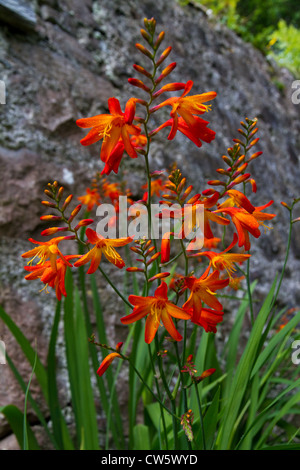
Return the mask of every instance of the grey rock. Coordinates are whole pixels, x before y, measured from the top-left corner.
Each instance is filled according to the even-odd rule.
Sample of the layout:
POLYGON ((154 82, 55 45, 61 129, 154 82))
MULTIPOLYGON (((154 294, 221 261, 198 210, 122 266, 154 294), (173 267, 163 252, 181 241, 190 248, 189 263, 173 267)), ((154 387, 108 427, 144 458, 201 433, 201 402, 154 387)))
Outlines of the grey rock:
POLYGON ((20 0, 0 0, 0 20, 15 28, 19 29, 26 32, 30 31, 35 29, 37 22, 37 18, 33 7, 31 2, 20 0))

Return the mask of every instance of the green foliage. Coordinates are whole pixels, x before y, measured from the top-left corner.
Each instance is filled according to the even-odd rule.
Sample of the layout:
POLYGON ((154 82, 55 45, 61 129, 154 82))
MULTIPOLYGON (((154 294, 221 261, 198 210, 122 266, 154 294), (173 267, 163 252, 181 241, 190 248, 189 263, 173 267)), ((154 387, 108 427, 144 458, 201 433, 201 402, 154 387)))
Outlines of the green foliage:
POLYGON ((292 25, 288 25, 284 20, 280 20, 278 24, 278 28, 270 35, 270 44, 272 44, 270 54, 277 62, 281 66, 285 67, 289 69, 297 76, 300 72, 300 30, 292 25))
MULTIPOLYGON (((211 366, 217 368, 214 375, 197 385, 201 399, 203 425, 194 388, 189 378, 185 381, 188 393, 188 399, 194 418, 191 427, 193 438, 190 448, 197 450, 204 448, 203 431, 206 449, 299 449, 299 431, 288 417, 299 413, 300 390, 299 367, 291 363, 291 342, 300 338, 297 328, 300 322, 300 311, 280 330, 277 324, 284 312, 278 312, 275 318, 271 313, 276 285, 275 281, 256 319, 240 359, 241 349, 240 341, 244 320, 248 310, 248 298, 242 299, 230 337, 220 358, 215 345, 215 335, 202 332, 194 364, 200 372, 211 366), (264 338, 264 332, 270 332, 264 338)), ((124 436, 120 415, 114 414, 118 407, 115 388, 122 361, 119 361, 115 374, 108 370, 106 388, 102 386, 95 390, 93 386, 89 366, 91 355, 89 351, 81 296, 68 272, 67 283, 68 295, 64 303, 64 323, 72 408, 77 431, 75 440, 71 439, 57 394, 55 353, 61 306, 58 301, 49 347, 47 367, 44 369, 35 353, 12 320, 0 309, 1 318, 10 329, 22 348, 48 402, 52 425, 51 430, 30 393, 30 390, 9 358, 8 363, 18 380, 26 398, 33 408, 45 429, 55 449, 99 449, 99 439, 94 401, 100 392, 102 406, 107 418, 107 432, 113 439, 113 447, 125 449, 124 436)), ((167 448, 162 425, 163 414, 169 449, 174 445, 171 416, 154 399, 132 370, 130 375, 129 428, 129 448, 150 450, 167 448), (144 403, 144 423, 137 424, 137 408, 144 403)), ((141 372, 149 387, 155 388, 143 335, 143 329, 136 324, 131 331, 125 349, 132 343, 135 354, 131 356, 136 368, 141 372)), ((32 450, 40 448, 30 424, 24 427, 25 415, 12 404, 0 410, 6 417, 22 448, 25 442, 27 448, 32 450)), ((101 335, 105 340, 105 333, 100 301, 95 282, 92 277, 92 289, 101 335)), ((178 428, 177 436, 180 448, 186 448, 184 430, 178 428)), ((191 339, 191 349, 197 344, 196 335, 198 330, 194 329, 191 339)), ((172 380, 174 369, 168 372, 168 380, 172 380)), ((167 397, 163 396, 163 403, 167 405, 167 397)), ((254 283, 251 287, 252 294, 255 287, 254 283)), ((107 439, 107 449, 111 445, 107 439)))
POLYGON ((228 27, 232 29, 246 41, 251 43, 265 54, 272 56, 279 65, 288 68, 293 74, 298 75, 300 70, 300 13, 298 0, 266 0, 263 2, 259 0, 196 0, 208 9, 211 9, 221 22, 225 23, 228 27))

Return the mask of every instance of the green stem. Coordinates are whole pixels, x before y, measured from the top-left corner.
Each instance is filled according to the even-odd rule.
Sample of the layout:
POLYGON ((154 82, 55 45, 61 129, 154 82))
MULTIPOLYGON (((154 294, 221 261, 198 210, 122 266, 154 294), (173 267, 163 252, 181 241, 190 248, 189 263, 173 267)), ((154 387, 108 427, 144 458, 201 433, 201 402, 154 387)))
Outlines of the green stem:
POLYGON ((171 412, 165 404, 164 406, 164 404, 143 379, 143 378, 139 372, 136 368, 132 363, 129 358, 120 354, 122 358, 128 361, 130 365, 133 369, 143 384, 148 390, 152 395, 158 402, 161 406, 163 408, 171 415, 173 420, 179 420, 181 419, 177 416, 176 415, 176 410, 175 408, 175 413, 173 407, 171 412))
MULTIPOLYGON (((250 258, 248 258, 247 263, 247 271, 246 275, 247 285, 248 298, 249 302, 250 313, 251 323, 253 327, 254 321, 253 300, 252 297, 251 289, 250 276, 250 258)), ((250 253, 249 251, 248 253, 250 253)))
POLYGON ((151 365, 156 385, 157 393, 158 396, 160 401, 159 406, 160 404, 160 411, 163 425, 163 429, 164 433, 166 450, 168 450, 168 441, 166 425, 164 413, 164 410, 161 403, 162 401, 162 397, 160 391, 160 389, 157 376, 156 374, 155 367, 151 351, 151 346, 152 345, 148 344, 148 348, 151 365))
POLYGON ((132 309, 133 308, 131 304, 129 302, 118 289, 109 278, 106 273, 105 273, 101 267, 100 265, 98 268, 98 269, 106 280, 115 291, 117 294, 130 309, 132 309))
POLYGON ((294 201, 290 209, 289 210, 290 215, 289 220, 289 230, 287 246, 285 258, 281 274, 276 291, 276 292, 272 301, 271 308, 273 307, 277 299, 281 286, 285 272, 286 267, 289 255, 291 243, 292 228, 293 222, 292 223, 293 217, 293 208, 295 204, 298 201, 294 201))
MULTIPOLYGON (((172 409, 172 418, 173 430, 175 451, 177 448, 177 432, 176 413, 176 405, 175 398, 172 394, 169 388, 165 375, 162 365, 162 361, 161 356, 158 356, 158 362, 160 374, 163 384, 164 388, 171 403, 172 409)), ((159 351, 159 347, 157 335, 156 334, 155 339, 156 351, 158 352, 159 351)))
POLYGON ((206 446, 205 435, 203 419, 202 409, 200 397, 197 383, 195 383, 195 387, 197 402, 199 410, 200 421, 201 425, 202 436, 203 444, 203 450, 206 450, 206 446))
MULTIPOLYGON (((182 386, 182 390, 184 406, 184 411, 186 412, 188 409, 187 396, 187 392, 185 388, 184 387, 184 380, 183 375, 181 371, 182 369, 180 359, 177 342, 174 343, 175 348, 177 361, 179 369, 180 379, 182 386)), ((192 449, 190 441, 187 438, 187 442, 189 450, 191 450, 192 449)), ((185 324, 186 326, 186 321, 185 324)))

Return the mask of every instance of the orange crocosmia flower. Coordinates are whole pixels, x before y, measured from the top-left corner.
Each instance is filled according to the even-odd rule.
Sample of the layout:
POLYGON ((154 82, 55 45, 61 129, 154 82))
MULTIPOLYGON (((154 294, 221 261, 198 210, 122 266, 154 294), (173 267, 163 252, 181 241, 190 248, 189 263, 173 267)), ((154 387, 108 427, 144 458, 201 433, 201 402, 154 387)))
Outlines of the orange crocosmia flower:
MULTIPOLYGON (((67 265, 60 257, 56 262, 56 268, 55 272, 52 268, 50 260, 45 262, 41 265, 29 266, 25 266, 24 269, 30 273, 25 276, 25 280, 31 280, 40 279, 45 285, 44 290, 49 286, 55 290, 57 299, 60 301, 62 295, 66 296, 65 283, 65 277, 67 265)), ((79 255, 68 255, 63 258, 68 261, 75 258, 79 258, 79 255)))
MULTIPOLYGON (((217 94, 213 91, 201 94, 189 96, 186 96, 190 91, 193 85, 193 81, 189 80, 186 84, 183 92, 180 97, 172 97, 164 101, 150 111, 154 111, 164 106, 170 105, 172 109, 170 114, 172 119, 172 127, 168 139, 171 140, 175 137, 176 133, 179 128, 179 115, 183 120, 187 127, 186 131, 192 133, 197 139, 201 139, 203 132, 206 127, 202 121, 198 119, 196 115, 202 114, 209 110, 210 106, 203 104, 215 98, 217 94)), ((181 132, 183 128, 181 121, 181 132)))
POLYGON ((90 274, 94 273, 97 269, 100 263, 103 253, 109 262, 113 264, 120 269, 124 267, 125 263, 121 257, 113 247, 121 247, 126 245, 132 242, 132 238, 128 237, 127 238, 113 239, 107 239, 102 236, 91 229, 89 227, 86 231, 86 235, 90 244, 96 245, 86 254, 81 256, 79 260, 74 263, 75 267, 81 266, 91 261, 91 265, 87 273, 90 274))
POLYGON ((102 174, 110 175, 111 171, 112 171, 117 174, 119 169, 120 164, 124 153, 125 147, 122 141, 123 140, 120 140, 109 155, 106 160, 105 165, 101 173, 102 174))
POLYGON ((232 273, 236 270, 233 263, 238 263, 242 262, 246 260, 251 256, 250 254, 228 253, 236 244, 238 240, 237 234, 234 234, 233 240, 231 244, 223 251, 219 253, 211 251, 205 251, 198 254, 199 257, 205 256, 210 259, 210 265, 214 270, 218 270, 220 271, 225 270, 230 278, 232 278, 232 273))
POLYGON ((236 228, 238 236, 238 246, 240 247, 244 246, 246 251, 249 251, 251 244, 250 245, 249 233, 256 238, 259 238, 260 234, 259 225, 258 221, 255 219, 253 215, 240 208, 230 207, 219 209, 214 212, 222 212, 230 215, 232 221, 236 228))
POLYGON ((105 180, 102 186, 102 189, 104 197, 108 198, 111 200, 112 204, 114 204, 119 201, 119 196, 123 195, 123 194, 118 183, 110 183, 105 180))
POLYGON ((255 207, 255 210, 250 214, 242 208, 228 207, 216 210, 215 213, 222 212, 229 215, 237 230, 238 237, 239 241, 238 245, 239 247, 244 246, 246 251, 250 250, 251 243, 250 245, 249 233, 256 238, 260 237, 261 233, 259 229, 260 225, 265 225, 262 223, 266 220, 269 220, 275 217, 275 214, 271 214, 260 212, 264 209, 273 203, 273 201, 271 201, 263 206, 255 207))
POLYGON ((83 196, 78 197, 78 200, 82 202, 81 203, 87 206, 87 210, 90 212, 96 204, 98 206, 100 203, 100 196, 97 190, 98 189, 93 189, 87 188, 86 190, 86 194, 83 196))
POLYGON ((225 194, 226 194, 230 197, 225 202, 218 206, 219 209, 222 209, 224 207, 231 207, 235 206, 240 207, 246 210, 247 212, 252 213, 255 209, 255 208, 251 203, 247 197, 241 192, 237 190, 231 189, 232 190, 227 190, 225 194))
POLYGON ((147 144, 147 139, 146 135, 142 134, 138 134, 140 135, 133 135, 131 138, 131 142, 134 147, 138 149, 140 149, 144 148, 147 144))
POLYGON ((39 257, 38 265, 45 263, 48 257, 53 271, 56 272, 57 266, 57 258, 61 258, 62 262, 71 267, 72 266, 67 259, 61 252, 58 247, 58 245, 62 240, 73 239, 76 237, 74 236, 66 236, 64 237, 55 237, 48 241, 44 242, 40 242, 30 238, 28 239, 33 243, 39 245, 39 246, 22 254, 22 258, 33 258, 28 262, 29 266, 33 262, 35 258, 39 257))
MULTIPOLYGON (((119 141, 113 150, 110 154, 105 163, 104 169, 102 170, 101 174, 109 175, 112 171, 117 174, 118 172, 121 161, 124 154, 125 146, 121 137, 119 141)), ((144 135, 134 135, 130 137, 130 142, 134 149, 141 149, 146 145, 147 141, 147 137, 144 135)))
POLYGON ((222 311, 223 307, 216 297, 215 291, 223 288, 227 286, 229 282, 229 279, 219 279, 219 271, 213 271, 209 276, 208 274, 210 267, 208 267, 201 277, 197 279, 197 278, 193 276, 185 278, 185 285, 190 291, 190 295, 188 299, 183 305, 183 309, 191 312, 192 316, 191 321, 198 324, 201 320, 202 302, 206 304, 211 308, 218 311, 222 311))
POLYGON ((212 238, 205 238, 204 241, 203 247, 207 249, 214 248, 216 248, 221 241, 221 238, 214 237, 212 238))
MULTIPOLYGON (((188 138, 199 148, 202 146, 202 141, 209 143, 215 138, 216 132, 207 127, 209 122, 202 119, 196 116, 194 116, 195 121, 197 125, 197 133, 194 127, 191 131, 191 129, 186 123, 182 117, 178 118, 177 126, 177 130, 184 134, 188 138)), ((169 126, 173 126, 173 119, 169 119, 164 123, 150 133, 149 135, 152 136, 156 134, 164 128, 169 126)), ((169 133, 168 139, 171 140, 169 133)))
POLYGON ((215 211, 211 211, 210 209, 216 205, 219 198, 219 194, 217 191, 210 197, 205 197, 203 201, 201 201, 204 206, 204 235, 205 239, 213 239, 214 237, 213 233, 210 226, 210 222, 214 222, 220 225, 228 225, 230 222, 225 218, 215 214, 215 211))
MULTIPOLYGON (((151 198, 154 194, 159 197, 161 193, 164 189, 165 184, 161 178, 157 178, 159 179, 153 180, 151 182, 151 198)), ((148 184, 146 184, 142 186, 142 189, 148 189, 148 184)))
POLYGON ((116 357, 122 357, 119 353, 123 344, 123 342, 121 342, 116 345, 116 351, 118 352, 113 352, 107 355, 102 362, 99 367, 97 371, 97 375, 101 377, 105 372, 107 369, 111 364, 116 357))
POLYGON ((130 324, 147 316, 145 328, 145 342, 149 344, 154 338, 160 324, 160 319, 168 332, 174 340, 179 341, 183 338, 182 337, 175 327, 171 317, 185 320, 190 319, 190 314, 185 311, 168 300, 167 294, 168 290, 167 284, 163 281, 155 291, 154 296, 142 297, 143 296, 130 295, 128 299, 130 303, 134 306, 133 313, 121 318, 121 322, 124 324, 130 324))
POLYGON ((137 154, 135 149, 130 140, 130 135, 139 135, 141 131, 139 127, 132 124, 135 116, 136 100, 135 98, 129 99, 126 105, 124 114, 122 111, 120 105, 119 100, 115 98, 109 98, 108 105, 110 114, 103 114, 92 117, 79 119, 75 122, 79 127, 86 128, 92 128, 86 136, 80 141, 82 145, 90 145, 103 139, 100 157, 102 161, 107 162, 110 156, 120 139, 122 140, 125 150, 131 158, 136 158, 137 154))
MULTIPOLYGON (((229 220, 216 214, 209 209, 216 204, 220 193, 216 192, 212 197, 200 200, 200 195, 193 196, 193 202, 185 204, 181 209, 164 209, 156 216, 160 218, 176 218, 182 220, 182 226, 177 236, 181 239, 187 237, 196 229, 202 229, 203 225, 204 234, 204 239, 209 239, 214 238, 210 225, 210 221, 223 225, 227 225, 231 222, 229 220)), ((192 250, 197 249, 193 241, 192 241, 187 249, 192 250)))
POLYGON ((266 228, 270 228, 266 226, 265 226, 263 222, 266 220, 270 220, 277 216, 275 215, 277 214, 272 214, 260 212, 263 210, 273 204, 274 201, 272 200, 268 203, 262 206, 256 207, 252 214, 254 218, 258 221, 259 224, 264 226, 266 228))
POLYGON ((229 285, 229 287, 235 290, 238 290, 240 287, 241 282, 244 278, 245 280, 245 276, 242 276, 238 277, 234 277, 230 278, 229 285))
POLYGON ((217 325, 223 321, 223 317, 224 313, 222 310, 216 310, 204 307, 200 311, 202 312, 195 313, 194 309, 188 310, 191 314, 191 319, 192 323, 196 324, 202 327, 206 332, 210 332, 217 333, 217 325))

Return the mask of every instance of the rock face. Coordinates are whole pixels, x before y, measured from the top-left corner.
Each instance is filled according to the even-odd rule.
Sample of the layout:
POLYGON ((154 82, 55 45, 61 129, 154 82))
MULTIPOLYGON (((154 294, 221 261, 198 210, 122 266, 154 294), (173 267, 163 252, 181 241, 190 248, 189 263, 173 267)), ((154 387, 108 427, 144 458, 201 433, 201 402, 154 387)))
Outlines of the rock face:
MULTIPOLYGON (((215 169, 222 166, 221 157, 237 135, 236 131, 244 117, 258 117, 260 142, 256 148, 264 153, 250 168, 257 181, 258 191, 251 199, 256 206, 274 199, 273 210, 277 215, 272 224, 274 228, 253 244, 253 278, 259 279, 257 295, 262 295, 268 290, 276 272, 280 270, 285 253, 288 224, 287 212, 280 206, 280 201, 291 202, 292 198, 299 197, 300 106, 292 103, 292 84, 295 79, 286 70, 279 70, 259 53, 192 3, 182 7, 175 1, 101 0, 54 0, 23 2, 15 0, 11 2, 0 2, 1 21, 0 38, 0 78, 5 84, 7 104, 0 104, 1 127, 0 138, 1 183, 0 222, 0 302, 33 343, 35 336, 43 338, 39 347, 47 343, 55 300, 51 292, 45 303, 36 285, 29 285, 23 278, 23 264, 19 254, 29 249, 28 237, 37 238, 43 226, 39 219, 43 212, 40 203, 46 183, 56 180, 76 195, 81 195, 96 171, 103 169, 99 156, 100 146, 82 147, 79 142, 84 133, 75 125, 76 119, 106 112, 108 98, 114 96, 120 99, 122 108, 129 97, 137 91, 128 84, 127 79, 135 74, 131 64, 143 61, 134 44, 142 41, 139 32, 145 18, 156 17, 158 31, 164 30, 166 34, 165 46, 173 46, 171 61, 177 61, 177 66, 172 75, 172 81, 193 80, 195 93, 215 90, 218 94, 208 118, 212 129, 216 130, 216 140, 200 149, 179 135, 167 147, 161 137, 153 147, 150 164, 152 171, 167 168, 175 161, 198 191, 205 189, 205 181, 216 178, 215 169)), ((300 239, 295 229, 286 277, 284 281, 280 302, 288 307, 299 307, 300 239)), ((6 365, 0 364, 0 406, 15 402, 22 408, 22 396, 6 365)), ((143 160, 126 161, 129 186, 135 196, 139 197, 143 160)), ((7 328, 0 322, 0 336, 16 361, 20 360, 16 347, 7 328)), ((5 420, 0 420, 0 437, 6 438, 3 448, 15 444, 7 444, 9 431, 5 420)))

